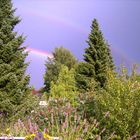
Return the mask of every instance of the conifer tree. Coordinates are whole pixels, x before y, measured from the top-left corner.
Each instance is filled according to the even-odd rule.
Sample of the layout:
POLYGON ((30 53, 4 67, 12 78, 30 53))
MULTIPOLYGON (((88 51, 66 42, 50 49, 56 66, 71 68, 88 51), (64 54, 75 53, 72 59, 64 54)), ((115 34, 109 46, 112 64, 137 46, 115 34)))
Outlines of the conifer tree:
POLYGON ((67 66, 69 70, 75 66, 77 62, 76 58, 73 55, 69 50, 63 47, 58 47, 57 49, 56 47, 53 53, 53 59, 48 59, 48 62, 47 60, 45 65, 46 67, 46 72, 44 76, 44 82, 45 80, 44 84, 45 86, 44 90, 48 92, 50 89, 50 85, 52 81, 55 83, 57 81, 58 77, 61 67, 61 65, 63 65, 67 66))
POLYGON ((25 101, 26 100, 24 100, 29 92, 29 86, 28 88, 29 80, 29 76, 25 76, 25 71, 28 64, 26 62, 25 64, 25 59, 27 55, 28 54, 23 51, 25 51, 25 47, 20 46, 22 45, 24 41, 24 37, 21 35, 17 35, 16 31, 15 33, 14 31, 14 27, 21 21, 18 17, 14 16, 15 9, 13 9, 13 6, 11 0, 0 0, 0 113, 5 117, 3 118, 8 118, 14 115, 20 111, 21 111, 21 108, 20 108, 25 101))
POLYGON ((94 19, 92 23, 91 29, 91 33, 89 35, 87 43, 88 43, 88 46, 85 50, 84 58, 85 62, 84 61, 82 65, 81 63, 77 69, 77 75, 76 79, 77 79, 78 86, 83 88, 86 89, 87 89, 88 82, 89 81, 92 81, 89 79, 93 79, 101 86, 99 87, 104 87, 105 84, 107 79, 106 77, 106 73, 108 69, 109 69, 113 70, 114 68, 113 60, 111 55, 109 46, 105 40, 104 41, 103 35, 99 27, 98 23, 96 19, 94 19), (88 79, 88 81, 86 80, 88 79))

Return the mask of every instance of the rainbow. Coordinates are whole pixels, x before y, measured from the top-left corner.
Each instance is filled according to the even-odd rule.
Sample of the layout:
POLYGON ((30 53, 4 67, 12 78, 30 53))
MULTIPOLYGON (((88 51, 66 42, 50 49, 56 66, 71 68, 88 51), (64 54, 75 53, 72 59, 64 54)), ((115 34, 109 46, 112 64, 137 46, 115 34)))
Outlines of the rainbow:
POLYGON ((60 25, 67 26, 67 27, 75 29, 75 30, 84 34, 88 34, 89 31, 83 28, 81 25, 77 24, 76 23, 69 20, 63 19, 64 18, 59 18, 53 15, 49 16, 51 15, 44 14, 44 12, 39 11, 35 11, 35 10, 30 8, 29 10, 26 6, 26 10, 23 12, 25 13, 32 16, 36 16, 42 18, 44 22, 45 22, 49 23, 46 21, 49 21, 60 24, 60 25))
MULTIPOLYGON (((49 21, 55 22, 68 27, 71 28, 72 28, 79 32, 84 34, 88 34, 90 32, 82 27, 83 26, 78 25, 75 23, 71 21, 70 21, 60 18, 53 16, 47 15, 40 11, 36 11, 33 9, 28 9, 26 6, 26 10, 23 12, 26 12, 29 16, 29 14, 33 16, 37 16, 43 19, 44 22, 49 21)), ((133 59, 129 57, 125 50, 122 48, 115 46, 116 47, 112 46, 111 47, 112 51, 119 54, 121 58, 128 62, 128 63, 132 63, 133 61, 133 59)), ((46 52, 32 48, 27 48, 26 50, 35 55, 45 58, 51 58, 54 56, 50 53, 46 52)))
POLYGON ((26 48, 26 50, 25 51, 30 53, 28 54, 32 53, 31 54, 44 58, 48 59, 46 58, 53 58, 53 54, 49 53, 46 51, 44 51, 32 48, 26 48))

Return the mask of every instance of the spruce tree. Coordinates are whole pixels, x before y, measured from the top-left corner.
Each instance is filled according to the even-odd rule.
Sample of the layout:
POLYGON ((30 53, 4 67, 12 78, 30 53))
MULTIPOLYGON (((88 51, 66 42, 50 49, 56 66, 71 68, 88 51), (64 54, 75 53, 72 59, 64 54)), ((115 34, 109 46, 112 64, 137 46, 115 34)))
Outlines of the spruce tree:
POLYGON ((24 62, 27 55, 27 53, 25 53, 25 47, 20 46, 22 45, 24 41, 24 37, 21 35, 17 35, 17 32, 14 31, 14 27, 21 21, 18 17, 14 16, 15 9, 13 9, 13 6, 11 0, 0 0, 0 115, 1 113, 4 118, 9 118, 14 116, 19 111, 21 111, 21 108, 25 102, 26 97, 29 92, 29 85, 28 87, 29 81, 29 76, 25 76, 25 71, 28 64, 24 62))
POLYGON ((89 35, 87 43, 88 43, 88 47, 85 49, 84 60, 86 61, 82 63, 84 64, 80 64, 77 69, 77 75, 76 79, 77 79, 78 86, 84 89, 87 89, 89 84, 88 82, 92 80, 93 79, 101 86, 99 87, 104 87, 105 84, 107 79, 106 77, 106 73, 108 69, 109 69, 113 70, 114 68, 113 60, 111 55, 109 46, 106 41, 105 41, 102 33, 99 27, 98 23, 96 19, 94 19, 92 23, 91 29, 91 33, 89 35))

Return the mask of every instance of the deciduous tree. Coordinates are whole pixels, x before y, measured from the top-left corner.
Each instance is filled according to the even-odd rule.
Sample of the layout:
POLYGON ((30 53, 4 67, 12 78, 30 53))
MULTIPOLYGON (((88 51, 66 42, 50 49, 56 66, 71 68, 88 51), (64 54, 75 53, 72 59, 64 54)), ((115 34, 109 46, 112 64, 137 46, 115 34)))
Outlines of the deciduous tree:
POLYGON ((64 65, 68 67, 68 69, 70 69, 74 67, 76 65, 77 61, 73 54, 67 49, 63 47, 58 47, 57 49, 56 47, 53 53, 53 59, 48 59, 48 62, 47 60, 45 65, 46 67, 46 72, 44 76, 44 82, 45 80, 44 84, 45 86, 44 90, 48 92, 50 89, 50 84, 53 80, 54 83, 57 81, 61 66, 62 65, 64 65))

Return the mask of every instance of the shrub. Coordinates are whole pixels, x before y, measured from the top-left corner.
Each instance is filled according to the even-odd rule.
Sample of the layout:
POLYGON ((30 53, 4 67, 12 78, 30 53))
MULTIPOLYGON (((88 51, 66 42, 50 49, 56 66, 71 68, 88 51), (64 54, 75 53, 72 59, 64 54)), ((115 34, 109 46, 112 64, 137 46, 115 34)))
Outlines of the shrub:
POLYGON ((131 136, 135 135, 140 134, 140 86, 140 82, 136 81, 134 77, 132 76, 127 77, 129 76, 128 75, 124 73, 120 75, 117 76, 111 72, 108 72, 108 75, 109 79, 106 88, 106 90, 100 90, 94 97, 95 101, 94 103, 95 115, 101 122, 101 127, 105 126, 107 129, 109 134, 111 132, 116 132, 117 135, 121 137, 121 139, 126 139, 131 136), (106 111, 107 113, 109 110, 109 114, 108 121, 104 120, 103 117, 106 111))
POLYGON ((51 84, 50 96, 57 98, 62 97, 67 98, 71 103, 76 104, 75 102, 76 94, 77 93, 76 90, 76 86, 74 74, 75 73, 74 69, 69 70, 68 67, 67 67, 63 65, 62 64, 61 68, 58 78, 58 79, 55 84, 53 81, 51 84))

